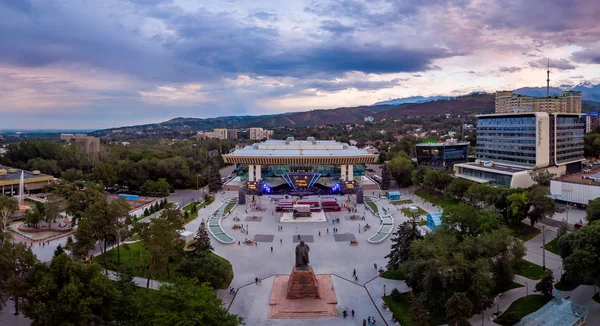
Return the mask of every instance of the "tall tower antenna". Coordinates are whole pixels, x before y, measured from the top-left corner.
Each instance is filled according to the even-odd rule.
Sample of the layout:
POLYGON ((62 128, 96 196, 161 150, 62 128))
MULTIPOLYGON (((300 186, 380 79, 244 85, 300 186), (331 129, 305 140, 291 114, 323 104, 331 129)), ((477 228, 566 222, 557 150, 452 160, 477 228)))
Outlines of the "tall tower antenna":
POLYGON ((550 80, 549 75, 550 77, 549 62, 549 58, 548 60, 547 77, 547 88, 546 97, 549 97, 549 84, 550 80))

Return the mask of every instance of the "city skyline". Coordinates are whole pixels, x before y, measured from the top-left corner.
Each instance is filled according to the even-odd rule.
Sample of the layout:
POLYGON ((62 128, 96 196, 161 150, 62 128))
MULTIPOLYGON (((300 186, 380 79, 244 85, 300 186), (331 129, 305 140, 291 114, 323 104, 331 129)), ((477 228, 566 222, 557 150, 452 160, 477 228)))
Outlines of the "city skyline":
POLYGON ((574 84, 587 80, 595 84, 600 83, 600 28, 595 22, 600 4, 583 0, 565 4, 561 1, 481 1, 475 0, 433 1, 288 1, 284 3, 265 1, 208 1, 166 0, 112 0, 99 2, 7 0, 0 4, 0 95, 3 99, 0 128, 46 129, 61 128, 93 129, 164 121, 179 116, 204 118, 231 115, 254 115, 371 104, 393 98, 421 95, 460 95, 475 91, 510 90, 521 87, 546 85, 546 59, 550 59, 551 85, 574 84))

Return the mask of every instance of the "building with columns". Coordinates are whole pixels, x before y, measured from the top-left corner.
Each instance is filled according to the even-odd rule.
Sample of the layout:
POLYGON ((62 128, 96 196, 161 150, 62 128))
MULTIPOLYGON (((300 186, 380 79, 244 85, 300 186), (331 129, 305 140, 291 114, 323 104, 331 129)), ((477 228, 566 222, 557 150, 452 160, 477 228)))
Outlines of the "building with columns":
POLYGON ((279 180, 270 180, 271 185, 275 185, 279 182, 282 187, 294 190, 304 189, 308 191, 315 188, 326 189, 340 183, 355 183, 355 171, 364 171, 363 165, 367 163, 377 163, 378 154, 373 154, 353 146, 331 140, 316 140, 310 137, 305 140, 296 140, 291 137, 285 140, 269 140, 236 150, 232 153, 223 156, 225 162, 233 164, 243 164, 248 166, 247 183, 260 183, 267 178, 279 180))

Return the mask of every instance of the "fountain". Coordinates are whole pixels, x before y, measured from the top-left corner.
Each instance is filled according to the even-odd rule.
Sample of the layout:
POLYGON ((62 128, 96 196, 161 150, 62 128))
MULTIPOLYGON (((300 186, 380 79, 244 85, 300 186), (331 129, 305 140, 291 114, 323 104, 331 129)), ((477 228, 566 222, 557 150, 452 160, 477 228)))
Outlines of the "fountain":
POLYGON ((24 204, 23 203, 24 197, 24 171, 20 171, 22 172, 21 175, 19 185, 19 195, 18 200, 20 205, 24 204))

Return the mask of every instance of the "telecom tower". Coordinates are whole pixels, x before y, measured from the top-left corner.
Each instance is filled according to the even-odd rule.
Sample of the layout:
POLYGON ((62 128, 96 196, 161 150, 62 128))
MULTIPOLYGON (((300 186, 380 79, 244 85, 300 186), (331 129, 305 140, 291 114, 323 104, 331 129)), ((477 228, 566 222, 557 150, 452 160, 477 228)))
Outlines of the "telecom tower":
POLYGON ((550 80, 549 77, 550 73, 549 66, 549 58, 548 60, 547 77, 547 88, 546 97, 549 97, 549 84, 550 80))

